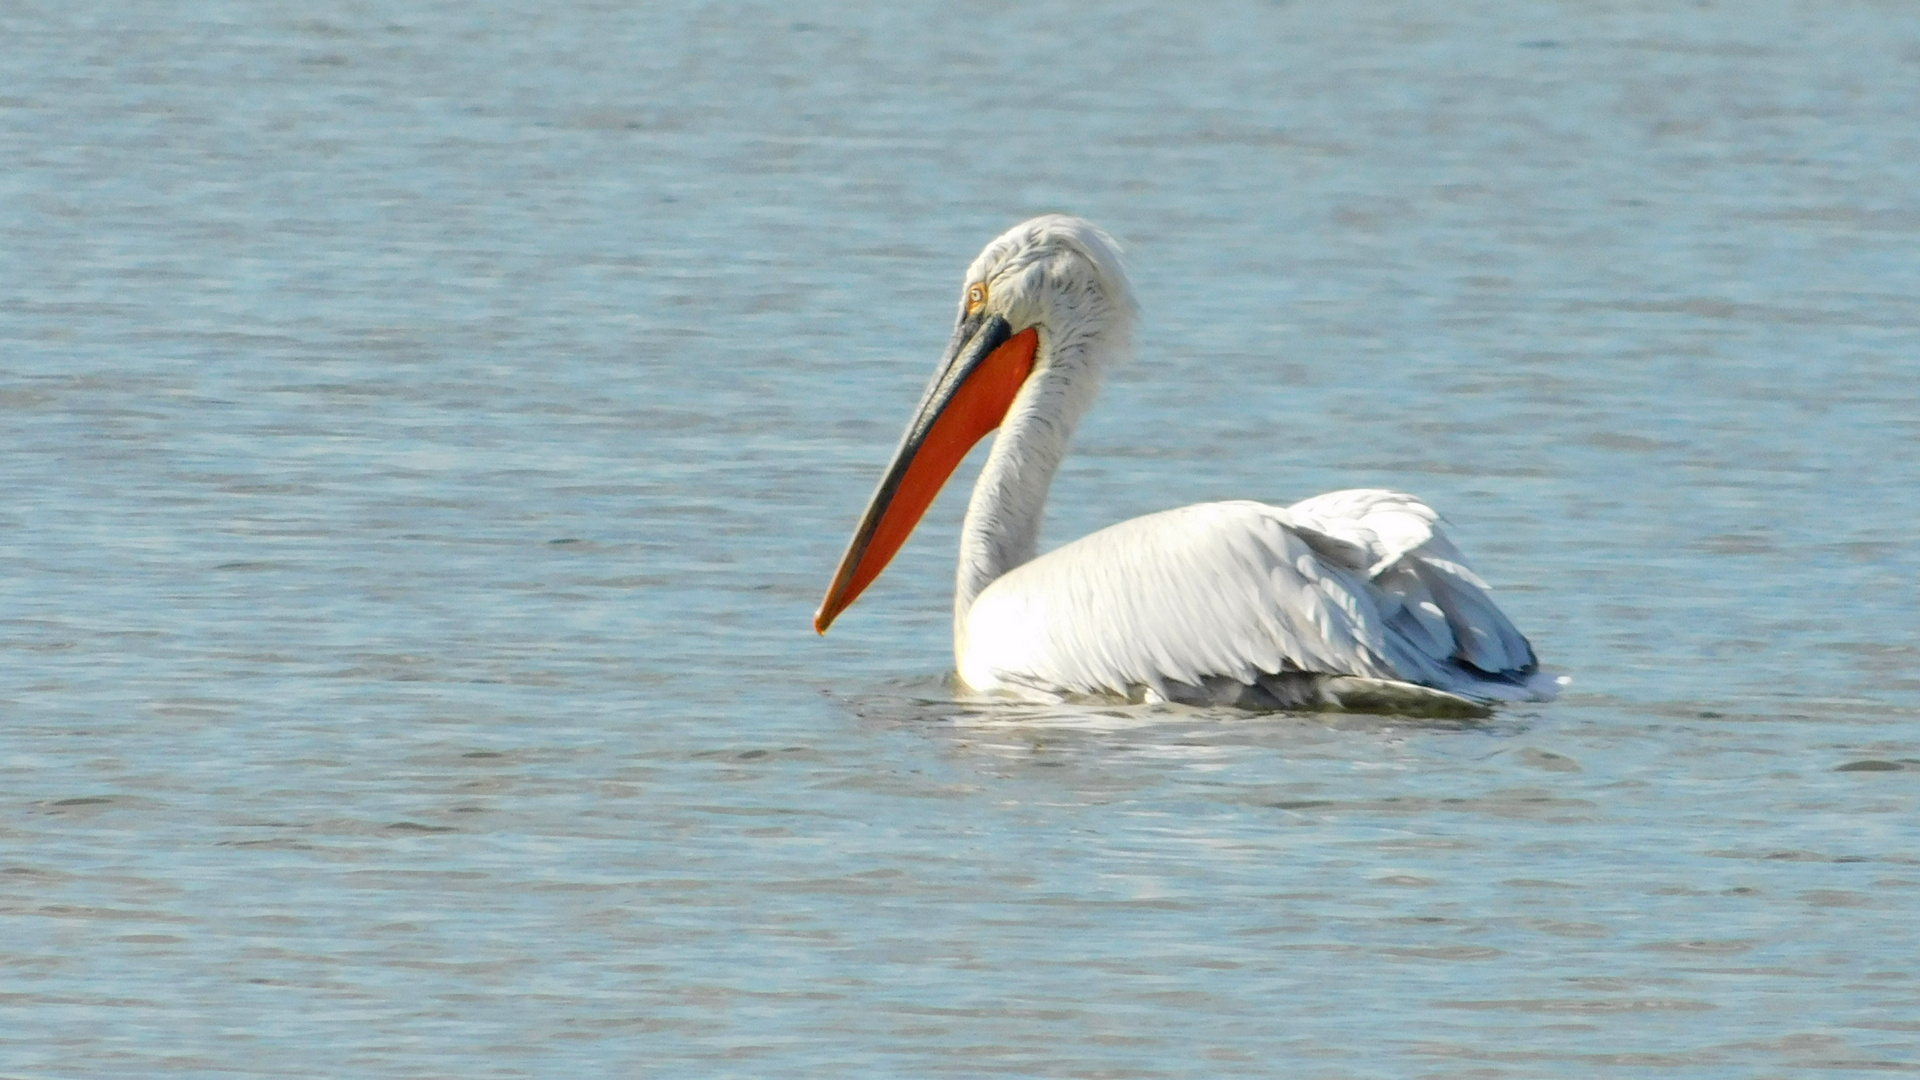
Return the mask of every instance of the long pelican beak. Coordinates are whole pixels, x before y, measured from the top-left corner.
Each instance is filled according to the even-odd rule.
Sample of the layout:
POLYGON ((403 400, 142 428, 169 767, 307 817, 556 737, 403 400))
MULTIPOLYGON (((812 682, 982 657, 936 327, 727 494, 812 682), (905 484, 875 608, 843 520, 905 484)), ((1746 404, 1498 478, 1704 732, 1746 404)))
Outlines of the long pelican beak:
POLYGON ((938 369, 858 525, 815 616, 813 626, 821 635, 882 571, 907 538, 950 475, 978 441, 1000 425, 1032 367, 1038 332, 1031 328, 1013 334, 1009 323, 998 316, 974 315, 960 322, 938 369))

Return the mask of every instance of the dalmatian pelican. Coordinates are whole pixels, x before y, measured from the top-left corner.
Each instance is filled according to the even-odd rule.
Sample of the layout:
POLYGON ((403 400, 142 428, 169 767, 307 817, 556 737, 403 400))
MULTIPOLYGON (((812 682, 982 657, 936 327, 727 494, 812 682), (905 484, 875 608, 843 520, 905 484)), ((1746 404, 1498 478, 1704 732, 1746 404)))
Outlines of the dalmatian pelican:
POLYGON ((958 681, 977 694, 1051 701, 1083 699, 1479 716, 1496 702, 1551 699, 1557 684, 1440 527, 1438 514, 1415 497, 1377 488, 1331 492, 1284 507, 1249 501, 1203 503, 1134 518, 1038 555, 1039 526, 1049 487, 1105 369, 1129 352, 1135 304, 1115 240, 1085 220, 1052 214, 1019 224, 988 244, 967 271, 952 339, 845 551, 813 621, 821 634, 886 567, 972 445, 999 429, 963 519, 954 601, 954 650, 958 681))

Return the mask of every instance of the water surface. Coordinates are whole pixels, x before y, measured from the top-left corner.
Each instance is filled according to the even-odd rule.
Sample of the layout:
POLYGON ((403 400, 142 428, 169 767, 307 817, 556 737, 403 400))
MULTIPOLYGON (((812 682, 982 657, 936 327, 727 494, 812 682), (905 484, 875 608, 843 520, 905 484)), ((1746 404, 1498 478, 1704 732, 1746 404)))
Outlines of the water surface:
POLYGON ((0 1073, 22 1077, 864 1076, 1303 1077, 1813 1076, 1920 1070, 1919 382, 1920 26, 1902 4, 1588 5, 1014 5, 56 4, 26 0, 0 13, 0 557, 0 1073), (1091 216, 1127 243, 1144 309, 1138 361, 1111 377, 1055 487, 1050 541, 1182 502, 1390 485, 1432 500, 1547 662, 1575 680, 1564 700, 1465 726, 1158 709, 965 709, 945 694, 952 553, 963 491, 950 491, 887 575, 821 640, 807 617, 942 342, 966 261, 1007 224, 1055 209, 1091 216))

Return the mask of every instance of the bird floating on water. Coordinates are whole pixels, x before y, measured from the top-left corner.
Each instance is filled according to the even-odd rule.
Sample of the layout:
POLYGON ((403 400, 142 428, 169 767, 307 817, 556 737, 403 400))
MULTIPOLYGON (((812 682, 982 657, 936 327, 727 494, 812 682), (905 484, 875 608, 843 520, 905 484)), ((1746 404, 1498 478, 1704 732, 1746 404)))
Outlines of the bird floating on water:
POLYGON ((954 604, 954 646, 958 680, 974 692, 1033 700, 1109 699, 1268 708, 1473 715, 1495 702, 1552 699, 1557 681, 1540 671, 1534 653, 1441 529, 1436 512, 1412 496, 1380 489, 1337 490, 1283 508, 1247 500, 1197 504, 1124 521, 1041 555, 1036 550, 1044 502, 1075 426, 1094 397, 1103 370, 1129 351, 1135 304, 1114 240, 1086 220, 1050 214, 1019 224, 986 246, 967 272, 955 329, 937 370, 857 527, 813 621, 821 634, 886 567, 972 445, 999 428, 967 509, 961 535, 954 604))

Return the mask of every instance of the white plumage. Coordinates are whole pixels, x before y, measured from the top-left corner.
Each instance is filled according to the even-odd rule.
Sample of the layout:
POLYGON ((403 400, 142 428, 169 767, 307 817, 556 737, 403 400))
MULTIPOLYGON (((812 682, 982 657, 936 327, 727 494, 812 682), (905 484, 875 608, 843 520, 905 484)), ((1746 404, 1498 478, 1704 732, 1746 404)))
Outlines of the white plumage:
POLYGON ((1200 504, 1140 517, 1099 531, 1011 570, 986 588, 970 607, 958 659, 960 678, 977 691, 1049 696, 1121 694, 1136 699, 1278 708, 1329 706, 1440 708, 1445 704, 1392 684, 1413 683, 1476 701, 1519 700, 1550 692, 1551 683, 1532 678, 1533 653, 1434 522, 1434 511, 1409 496, 1379 489, 1324 494, 1286 509, 1248 501, 1200 504))
POLYGON ((1022 329, 1038 331, 1030 370, 1008 403, 963 525, 955 601, 955 655, 959 678, 972 690, 1030 698, 1105 697, 1273 708, 1340 707, 1373 711, 1467 712, 1491 702, 1551 698, 1555 681, 1539 673, 1532 650, 1437 524, 1438 514, 1412 496, 1372 488, 1329 493, 1283 508, 1252 502, 1203 503, 1121 522, 1035 558, 1040 514, 1073 426, 1091 399, 1101 370, 1129 347, 1133 302, 1112 241, 1083 220, 1051 215, 1022 224, 990 244, 971 268, 955 341, 849 550, 815 625, 823 629, 865 584, 846 584, 865 558, 883 566, 893 551, 867 547, 916 453, 972 361, 1022 329))

